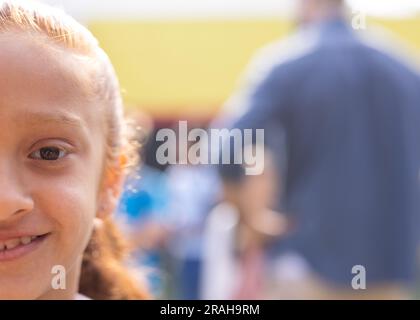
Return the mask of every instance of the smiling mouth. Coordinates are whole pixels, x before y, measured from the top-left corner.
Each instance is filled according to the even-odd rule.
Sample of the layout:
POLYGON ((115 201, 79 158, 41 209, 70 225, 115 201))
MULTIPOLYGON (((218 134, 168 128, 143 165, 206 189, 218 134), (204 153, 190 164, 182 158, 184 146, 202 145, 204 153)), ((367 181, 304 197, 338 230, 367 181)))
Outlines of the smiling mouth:
POLYGON ((36 249, 51 233, 46 233, 46 234, 34 236, 27 236, 9 239, 8 240, 0 241, 0 262, 5 261, 16 259, 36 249))

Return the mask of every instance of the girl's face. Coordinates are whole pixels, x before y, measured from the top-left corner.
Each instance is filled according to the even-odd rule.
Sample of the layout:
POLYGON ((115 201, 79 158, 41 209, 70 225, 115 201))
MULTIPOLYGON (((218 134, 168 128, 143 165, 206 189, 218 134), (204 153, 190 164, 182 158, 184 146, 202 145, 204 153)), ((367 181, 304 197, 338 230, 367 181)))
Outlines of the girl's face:
POLYGON ((42 38, 21 34, 0 34, 0 270, 0 298, 71 298, 77 290, 82 254, 90 238, 94 220, 104 192, 101 187, 105 148, 104 112, 98 101, 92 98, 92 82, 88 60, 46 43, 42 38), (65 290, 53 286, 66 270, 65 290))

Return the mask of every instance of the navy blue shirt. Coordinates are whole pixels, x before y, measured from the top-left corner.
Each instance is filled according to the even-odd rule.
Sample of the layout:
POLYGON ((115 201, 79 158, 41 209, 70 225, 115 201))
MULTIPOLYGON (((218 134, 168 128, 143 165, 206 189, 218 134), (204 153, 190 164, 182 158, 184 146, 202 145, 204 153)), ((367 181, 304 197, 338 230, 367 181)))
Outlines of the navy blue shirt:
POLYGON ((293 215, 298 227, 289 238, 283 241, 283 248, 297 251, 303 255, 317 273, 325 279, 339 284, 350 285, 353 276, 351 272, 353 266, 362 265, 366 268, 367 284, 392 281, 413 282, 419 230, 418 216, 420 208, 419 193, 420 141, 420 80, 418 74, 398 59, 363 41, 341 20, 333 20, 319 27, 313 35, 307 49, 286 60, 272 66, 253 88, 246 101, 248 110, 233 127, 240 128, 265 128, 266 141, 271 142, 276 154, 285 154, 287 165, 283 178, 284 182, 283 202, 285 211, 293 215), (283 139, 274 128, 280 128, 284 134, 285 148, 276 147, 275 139, 283 139))

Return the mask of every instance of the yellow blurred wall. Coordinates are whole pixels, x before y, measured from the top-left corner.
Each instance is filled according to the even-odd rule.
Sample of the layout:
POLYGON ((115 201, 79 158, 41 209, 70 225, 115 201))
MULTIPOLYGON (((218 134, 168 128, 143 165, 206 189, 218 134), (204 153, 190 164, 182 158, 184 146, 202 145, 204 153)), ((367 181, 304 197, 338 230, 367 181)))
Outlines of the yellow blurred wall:
MULTIPOLYGON (((213 115, 234 89, 240 76, 250 59, 257 49, 272 41, 285 36, 291 31, 291 24, 286 21, 272 20, 239 20, 235 21, 171 21, 160 22, 112 21, 94 21, 88 25, 109 55, 117 71, 123 90, 126 106, 139 107, 159 118, 186 117, 186 116, 207 118, 213 115)), ((371 23, 379 23, 397 34, 405 41, 411 44, 420 57, 420 17, 416 19, 387 21, 383 20, 375 20, 371 23)))

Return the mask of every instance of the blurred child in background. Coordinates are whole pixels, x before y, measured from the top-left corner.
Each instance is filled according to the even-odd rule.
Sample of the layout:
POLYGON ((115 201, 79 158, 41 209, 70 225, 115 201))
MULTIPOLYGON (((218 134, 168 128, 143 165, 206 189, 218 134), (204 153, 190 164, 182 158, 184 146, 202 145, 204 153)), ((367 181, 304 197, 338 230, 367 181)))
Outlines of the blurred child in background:
POLYGON ((264 299, 267 295, 266 288, 269 281, 267 270, 267 266, 269 262, 268 249, 272 242, 279 239, 286 231, 288 227, 286 219, 282 214, 271 210, 276 200, 275 195, 278 187, 276 179, 276 171, 271 154, 265 151, 265 166, 263 174, 254 176, 247 176, 243 165, 223 165, 220 171, 224 193, 223 201, 211 211, 206 221, 204 236, 202 280, 201 294, 203 299, 264 299))

